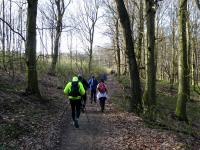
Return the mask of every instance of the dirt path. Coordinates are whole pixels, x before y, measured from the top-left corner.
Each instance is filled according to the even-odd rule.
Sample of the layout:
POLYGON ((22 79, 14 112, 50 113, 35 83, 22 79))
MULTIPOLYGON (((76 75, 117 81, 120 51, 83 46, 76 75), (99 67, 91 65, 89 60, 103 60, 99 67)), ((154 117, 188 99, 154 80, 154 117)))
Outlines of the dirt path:
POLYGON ((110 91, 109 95, 112 99, 109 100, 106 105, 106 109, 105 113, 100 113, 100 108, 98 104, 87 104, 86 113, 82 113, 79 121, 80 127, 79 129, 74 128, 71 121, 71 112, 70 107, 64 116, 60 147, 57 149, 62 150, 123 150, 146 149, 189 149, 200 149, 199 144, 193 139, 184 135, 178 134, 173 133, 169 131, 164 131, 157 129, 153 129, 146 127, 142 119, 133 114, 119 111, 115 108, 111 102, 115 98, 122 99, 122 94, 119 86, 111 75, 108 79, 108 87, 110 91), (118 97, 115 96, 118 95, 118 97))
POLYGON ((109 104, 106 104, 106 109, 105 113, 100 112, 100 107, 98 103, 89 104, 89 100, 86 107, 86 112, 81 114, 79 121, 79 125, 80 125, 79 129, 74 128, 72 124, 71 116, 71 112, 70 107, 68 110, 65 116, 65 122, 69 122, 65 124, 64 124, 63 128, 61 144, 60 149, 63 150, 83 150, 81 149, 90 150, 100 150, 104 149, 104 147, 101 142, 104 138, 109 136, 112 129, 111 130, 112 127, 105 117, 111 111, 110 108, 109 104))

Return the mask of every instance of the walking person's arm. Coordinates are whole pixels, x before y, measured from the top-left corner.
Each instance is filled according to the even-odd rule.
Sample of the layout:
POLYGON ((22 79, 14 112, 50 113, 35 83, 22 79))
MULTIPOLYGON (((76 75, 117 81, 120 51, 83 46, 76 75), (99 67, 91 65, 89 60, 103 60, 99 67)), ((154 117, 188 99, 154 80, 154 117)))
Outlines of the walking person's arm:
POLYGON ((69 82, 66 86, 64 90, 64 94, 68 95, 71 89, 70 90, 71 84, 71 82, 69 82))
POLYGON ((85 90, 82 83, 80 81, 79 83, 79 91, 81 95, 84 95, 85 94, 85 90))

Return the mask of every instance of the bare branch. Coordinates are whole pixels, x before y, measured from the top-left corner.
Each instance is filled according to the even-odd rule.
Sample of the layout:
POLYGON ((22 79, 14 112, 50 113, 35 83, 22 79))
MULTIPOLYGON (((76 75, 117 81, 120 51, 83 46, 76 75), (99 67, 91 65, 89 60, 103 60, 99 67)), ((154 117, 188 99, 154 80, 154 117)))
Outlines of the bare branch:
POLYGON ((21 37, 23 41, 27 41, 26 40, 21 33, 18 32, 14 30, 12 26, 7 22, 0 17, 0 20, 4 22, 13 32, 17 34, 21 37))

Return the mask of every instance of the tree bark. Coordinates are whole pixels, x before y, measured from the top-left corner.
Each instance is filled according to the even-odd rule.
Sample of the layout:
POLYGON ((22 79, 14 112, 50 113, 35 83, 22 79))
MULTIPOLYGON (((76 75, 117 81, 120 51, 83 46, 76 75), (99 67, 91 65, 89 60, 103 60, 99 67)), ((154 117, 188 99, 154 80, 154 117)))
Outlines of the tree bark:
MULTIPOLYGON (((2 29, 3 27, 2 32, 3 32, 2 35, 3 33, 2 41, 2 45, 3 59, 3 65, 5 70, 6 70, 5 61, 5 22, 3 21, 3 24, 2 29)), ((3 6, 3 11, 2 9, 3 16, 3 20, 6 20, 5 19, 5 1, 3 0, 2 4, 3 6)))
POLYGON ((187 89, 188 94, 187 92, 188 96, 188 100, 190 100, 190 91, 191 71, 190 66, 191 68, 191 50, 192 52, 191 45, 191 31, 190 18, 190 14, 188 9, 187 14, 187 19, 186 23, 187 29, 187 64, 188 62, 187 66, 188 64, 187 69, 188 73, 187 74, 187 82, 188 86, 187 84, 188 90, 187 89))
POLYGON ((141 67, 142 65, 142 59, 141 61, 142 53, 142 49, 143 39, 144 27, 144 23, 143 8, 143 1, 140 0, 140 4, 139 15, 139 19, 138 34, 138 43, 137 54, 137 58, 138 66, 141 67))
POLYGON ((56 65, 58 60, 59 50, 59 45, 62 29, 62 22, 63 16, 65 11, 64 0, 55 0, 56 5, 57 9, 56 28, 56 33, 54 41, 54 45, 52 58, 52 62, 51 67, 49 71, 50 74, 55 75, 56 69, 56 65))
POLYGON ((115 0, 117 7, 118 12, 120 20, 123 30, 123 34, 125 41, 125 48, 126 46, 125 52, 128 57, 128 61, 130 74, 130 79, 131 93, 131 97, 130 101, 129 110, 130 111, 140 112, 142 109, 141 92, 141 88, 139 74, 138 68, 135 55, 131 28, 130 26, 130 22, 128 14, 124 4, 124 1, 122 0, 115 0))
POLYGON ((119 23, 118 18, 116 18, 116 22, 115 26, 116 30, 115 28, 116 32, 115 30, 116 34, 115 37, 116 45, 117 59, 117 73, 119 78, 121 74, 121 57, 120 53, 119 38, 119 23))
POLYGON ((181 120, 187 120, 186 109, 186 103, 188 99, 188 80, 187 76, 188 74, 188 70, 187 51, 187 43, 186 30, 187 12, 187 0, 179 0, 179 16, 178 20, 179 24, 179 64, 178 68, 179 74, 178 73, 179 79, 178 92, 178 96, 176 108, 176 116, 181 120))
POLYGON ((26 62, 28 70, 27 78, 28 82, 27 88, 26 90, 28 94, 36 94, 40 97, 41 96, 40 93, 38 86, 37 72, 36 67, 36 25, 37 11, 37 7, 38 1, 36 0, 27 0, 28 3, 27 26, 26 41, 25 45, 26 55, 26 62))
POLYGON ((175 35, 176 37, 175 32, 175 18, 176 17, 172 16, 172 42, 171 40, 172 44, 172 55, 171 68, 170 83, 170 87, 172 90, 175 80, 175 71, 176 57, 176 53, 175 38, 176 38, 175 35))
POLYGON ((147 74, 145 90, 144 92, 143 99, 144 104, 147 110, 147 112, 149 111, 155 106, 156 102, 156 75, 155 56, 155 13, 154 4, 154 0, 145 0, 146 8, 146 13, 147 19, 146 23, 147 29, 147 74))

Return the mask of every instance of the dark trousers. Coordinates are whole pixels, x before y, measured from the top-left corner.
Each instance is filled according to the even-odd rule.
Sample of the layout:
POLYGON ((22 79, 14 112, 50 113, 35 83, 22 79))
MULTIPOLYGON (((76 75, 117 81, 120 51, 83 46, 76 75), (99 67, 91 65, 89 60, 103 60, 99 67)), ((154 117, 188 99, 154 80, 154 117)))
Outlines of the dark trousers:
POLYGON ((101 111, 104 112, 105 106, 106 97, 101 97, 100 99, 99 97, 99 102, 101 107, 101 111))
POLYGON ((86 105, 87 98, 87 94, 86 94, 82 96, 82 108, 84 109, 86 105))
POLYGON ((94 101, 96 104, 96 89, 92 89, 91 92, 91 103, 94 101))
POLYGON ((72 113, 72 118, 74 122, 76 118, 77 119, 78 119, 80 115, 81 101, 82 100, 70 100, 71 107, 72 113))

